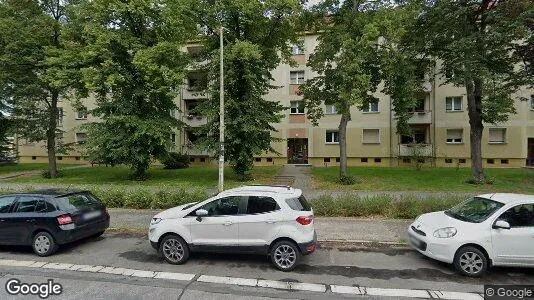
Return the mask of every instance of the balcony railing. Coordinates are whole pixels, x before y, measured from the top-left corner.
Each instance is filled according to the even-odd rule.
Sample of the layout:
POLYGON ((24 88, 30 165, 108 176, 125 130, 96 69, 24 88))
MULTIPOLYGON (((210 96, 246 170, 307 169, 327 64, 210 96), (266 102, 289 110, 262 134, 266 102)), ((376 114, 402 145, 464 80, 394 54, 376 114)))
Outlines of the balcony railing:
POLYGON ((188 100, 203 99, 207 98, 207 93, 205 92, 199 91, 192 89, 186 87, 188 86, 185 86, 182 90, 182 99, 184 100, 188 100))
POLYGON ((432 156, 432 144, 399 144, 399 156, 404 157, 428 157, 432 156))
POLYGON ((211 156, 212 154, 205 150, 200 149, 200 148, 193 144, 189 143, 182 145, 182 153, 192 156, 211 156))
POLYGON ((207 122, 207 117, 200 115, 185 115, 183 118, 183 120, 188 126, 193 127, 199 127, 205 125, 207 122))
POLYGON ((428 110, 423 110, 425 111, 417 111, 413 112, 413 116, 408 120, 408 124, 431 124, 432 122, 432 115, 431 117, 432 112, 428 110))

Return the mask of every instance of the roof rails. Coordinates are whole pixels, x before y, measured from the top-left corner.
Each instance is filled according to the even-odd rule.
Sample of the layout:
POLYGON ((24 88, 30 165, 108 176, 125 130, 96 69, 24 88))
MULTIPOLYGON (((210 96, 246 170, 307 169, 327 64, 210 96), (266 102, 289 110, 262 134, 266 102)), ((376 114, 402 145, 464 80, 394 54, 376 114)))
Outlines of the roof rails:
POLYGON ((275 187, 286 188, 287 190, 291 190, 291 186, 287 185, 273 185, 257 184, 251 184, 247 186, 269 187, 275 187))

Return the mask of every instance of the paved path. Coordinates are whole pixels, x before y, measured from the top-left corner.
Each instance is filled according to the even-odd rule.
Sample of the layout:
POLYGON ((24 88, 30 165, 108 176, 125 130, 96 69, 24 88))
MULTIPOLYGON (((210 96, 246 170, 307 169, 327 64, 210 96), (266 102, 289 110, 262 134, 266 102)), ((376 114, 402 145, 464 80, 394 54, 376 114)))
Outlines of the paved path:
MULTIPOLYGON (((319 240, 324 241, 349 242, 360 242, 364 241, 396 243, 405 241, 406 230, 411 220, 370 219, 352 218, 337 218, 315 217, 315 226, 319 240)), ((144 210, 122 209, 109 209, 111 220, 110 227, 119 229, 124 228, 144 231, 148 230, 148 226, 152 217, 162 210, 144 210)))

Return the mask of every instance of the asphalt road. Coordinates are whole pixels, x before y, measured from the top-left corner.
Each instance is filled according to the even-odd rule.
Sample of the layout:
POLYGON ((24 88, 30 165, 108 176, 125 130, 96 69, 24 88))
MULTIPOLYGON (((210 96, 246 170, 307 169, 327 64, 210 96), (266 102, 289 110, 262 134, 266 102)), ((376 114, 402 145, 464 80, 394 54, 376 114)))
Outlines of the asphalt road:
MULTIPOLYGON (((336 294, 331 291, 334 285, 395 289, 433 290, 476 293, 482 293, 484 284, 534 284, 534 269, 494 268, 485 278, 471 279, 457 275, 450 266, 427 259, 416 252, 402 248, 355 248, 332 245, 325 245, 313 254, 304 258, 301 266, 291 273, 281 272, 273 268, 265 256, 206 254, 194 254, 185 265, 177 266, 166 264, 150 246, 145 236, 120 233, 106 233, 103 237, 84 240, 62 248, 56 255, 45 258, 35 257, 29 248, 0 247, 0 260, 36 261, 88 265, 110 266, 140 270, 194 274, 196 279, 191 281, 174 281, 150 278, 136 278, 129 276, 39 268, 0 266, 0 285, 4 286, 8 279, 17 278, 24 282, 45 282, 50 278, 64 286, 63 294, 48 299, 257 299, 271 298, 290 299, 345 299, 351 296, 368 299, 382 299, 382 297, 336 294), (294 282, 323 284, 328 287, 326 293, 293 291, 202 282, 197 279, 202 275, 223 276, 294 282)), ((8 299, 5 288, 0 288, 0 299, 8 299)))

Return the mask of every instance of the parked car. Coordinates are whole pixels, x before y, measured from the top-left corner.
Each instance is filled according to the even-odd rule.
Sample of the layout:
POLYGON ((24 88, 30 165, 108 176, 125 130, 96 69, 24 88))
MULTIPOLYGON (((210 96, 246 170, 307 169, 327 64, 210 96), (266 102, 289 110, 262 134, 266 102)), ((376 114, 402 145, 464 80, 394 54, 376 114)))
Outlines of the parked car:
POLYGON ((171 264, 182 264, 188 260, 190 252, 199 251, 210 252, 255 253, 268 255, 276 268, 283 271, 293 270, 298 264, 302 256, 314 252, 316 245, 316 235, 313 222, 313 211, 300 190, 284 186, 246 186, 225 191, 215 196, 199 203, 192 203, 176 207, 162 212, 153 217, 149 230, 149 239, 152 246, 171 264))
POLYGON ((110 217, 104 205, 93 195, 87 191, 50 189, 29 193, 4 195, 0 197, 0 245, 31 245, 35 253, 40 256, 47 256, 53 254, 60 245, 68 243, 88 237, 101 235, 109 226, 110 217))
POLYGON ((534 195, 506 194, 498 193, 482 195, 470 198, 449 210, 424 214, 418 217, 408 228, 408 239, 411 246, 421 253, 431 258, 454 265, 457 271, 466 276, 477 277, 482 275, 492 266, 534 267, 534 195))

